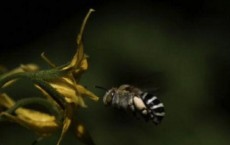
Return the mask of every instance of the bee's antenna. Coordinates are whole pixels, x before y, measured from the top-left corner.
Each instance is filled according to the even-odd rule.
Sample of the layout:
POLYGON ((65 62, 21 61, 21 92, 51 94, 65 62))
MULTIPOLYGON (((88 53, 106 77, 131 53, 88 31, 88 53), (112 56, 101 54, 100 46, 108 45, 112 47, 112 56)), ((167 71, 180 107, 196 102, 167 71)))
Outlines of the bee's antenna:
POLYGON ((108 89, 105 88, 100 86, 95 85, 95 89, 96 88, 107 91, 108 89))

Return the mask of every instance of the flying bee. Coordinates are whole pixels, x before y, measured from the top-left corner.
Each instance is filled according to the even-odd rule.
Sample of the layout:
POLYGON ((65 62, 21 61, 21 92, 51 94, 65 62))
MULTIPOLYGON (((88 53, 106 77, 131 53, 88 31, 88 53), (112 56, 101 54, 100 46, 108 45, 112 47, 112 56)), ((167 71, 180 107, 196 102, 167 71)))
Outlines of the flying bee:
POLYGON ((125 85, 122 85, 117 88, 113 88, 107 91, 103 98, 104 105, 108 105, 117 108, 119 108, 131 111, 135 114, 139 113, 146 121, 152 120, 155 124, 159 124, 165 115, 164 106, 156 96, 147 92, 145 92, 138 88, 127 84, 123 84, 125 85))

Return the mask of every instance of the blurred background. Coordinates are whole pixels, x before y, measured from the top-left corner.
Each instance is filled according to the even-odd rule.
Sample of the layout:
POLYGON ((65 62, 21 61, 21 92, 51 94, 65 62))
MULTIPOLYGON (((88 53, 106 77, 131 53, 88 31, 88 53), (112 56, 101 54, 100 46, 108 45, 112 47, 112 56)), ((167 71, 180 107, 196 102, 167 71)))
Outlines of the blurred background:
MULTIPOLYGON (((5 66, 10 69, 14 68, 21 64, 34 62, 45 68, 50 68, 40 57, 41 52, 45 52, 51 60, 57 64, 63 64, 69 61, 73 55, 76 47, 75 40, 80 28, 81 23, 88 9, 93 7, 96 11, 88 21, 84 35, 85 51, 89 56, 89 69, 82 77, 81 83, 99 96, 103 97, 104 92, 93 87, 97 85, 109 88, 126 83, 134 84, 141 88, 152 90, 156 90, 160 100, 165 104, 166 116, 160 125, 156 126, 152 122, 147 123, 143 120, 139 120, 127 112, 104 106, 102 100, 95 102, 85 98, 89 108, 79 110, 75 116, 86 125, 97 145, 124 145, 128 144, 137 145, 230 145, 230 123, 230 56, 230 27, 230 2, 226 0, 217 0, 213 1, 203 0, 128 0, 124 1, 98 0, 76 0, 58 1, 52 0, 46 1, 12 0, 0 4, 1 27, 0 52, 0 65, 5 66)), ((0 128, 0 145, 13 145, 18 144, 29 145, 37 138, 34 133, 13 123, 4 123, 0 128)), ((70 130, 63 140, 62 145, 66 144, 70 145, 81 144, 73 134, 73 130, 70 130)), ((18 97, 28 96, 34 92, 22 86, 16 88, 13 93, 18 97)), ((56 144, 58 133, 53 136, 47 138, 38 145, 56 144)))

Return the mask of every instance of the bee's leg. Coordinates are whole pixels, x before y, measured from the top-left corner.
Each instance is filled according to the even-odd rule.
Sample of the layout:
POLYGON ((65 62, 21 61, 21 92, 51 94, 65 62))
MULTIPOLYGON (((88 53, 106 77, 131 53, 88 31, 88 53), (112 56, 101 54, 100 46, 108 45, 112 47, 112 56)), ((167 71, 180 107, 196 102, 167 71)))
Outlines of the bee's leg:
POLYGON ((132 112, 135 112, 136 109, 135 109, 134 105, 129 105, 129 109, 130 108, 132 112))
POLYGON ((135 106, 132 104, 127 105, 129 106, 129 108, 132 112, 133 116, 135 116, 135 118, 140 119, 137 115, 135 106))
POLYGON ((134 113, 133 111, 133 115, 134 115, 136 119, 140 120, 140 118, 135 111, 134 113))
POLYGON ((149 120, 149 114, 147 113, 149 113, 147 109, 145 108, 144 108, 140 110, 140 112, 142 116, 145 120, 147 123, 149 120))
POLYGON ((37 139, 33 141, 31 145, 35 145, 42 140, 43 140, 43 137, 41 137, 37 138, 37 139))

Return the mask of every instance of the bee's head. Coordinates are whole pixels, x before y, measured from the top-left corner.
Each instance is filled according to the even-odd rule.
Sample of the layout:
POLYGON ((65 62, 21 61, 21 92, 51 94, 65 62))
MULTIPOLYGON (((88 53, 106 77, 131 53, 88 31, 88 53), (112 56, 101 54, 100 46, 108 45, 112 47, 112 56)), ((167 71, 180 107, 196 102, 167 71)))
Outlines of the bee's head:
POLYGON ((117 88, 115 88, 109 89, 109 90, 103 87, 99 86, 96 85, 95 87, 102 90, 105 90, 106 92, 103 98, 103 102, 105 105, 109 105, 113 103, 112 102, 114 98, 117 88))
POLYGON ((116 88, 111 88, 113 89, 108 90, 104 96, 103 99, 104 104, 106 105, 110 105, 112 102, 116 92, 116 88))

